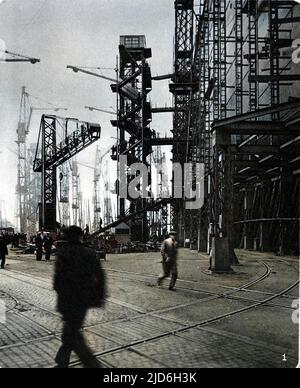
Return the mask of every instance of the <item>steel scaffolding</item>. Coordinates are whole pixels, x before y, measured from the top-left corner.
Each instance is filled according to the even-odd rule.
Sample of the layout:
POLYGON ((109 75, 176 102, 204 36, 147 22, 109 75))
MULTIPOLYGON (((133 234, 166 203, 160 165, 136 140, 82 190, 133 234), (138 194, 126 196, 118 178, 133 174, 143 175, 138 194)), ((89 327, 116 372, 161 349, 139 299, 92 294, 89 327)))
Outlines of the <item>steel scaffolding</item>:
MULTIPOLYGON (((112 122, 119 130, 119 145, 114 149, 113 158, 118 161, 121 155, 127 155, 131 162, 140 161, 149 164, 147 158, 153 147, 168 144, 173 146, 173 163, 178 166, 187 163, 204 163, 204 202, 201 210, 186 210, 187 199, 175 199, 171 207, 170 224, 178 233, 180 243, 210 254, 212 271, 231 271, 231 264, 238 264, 234 250, 238 247, 255 250, 297 253, 299 249, 299 186, 300 164, 299 152, 300 130, 300 103, 294 83, 300 80, 300 76, 285 52, 291 47, 300 18, 294 14, 299 13, 299 6, 294 1, 250 0, 200 0, 200 6, 194 4, 194 0, 175 0, 175 27, 174 74, 153 77, 152 80, 171 79, 170 90, 174 97, 173 139, 156 139, 148 125, 155 110, 148 105, 142 76, 146 73, 150 79, 145 46, 139 47, 142 37, 134 36, 131 45, 126 47, 126 37, 122 37, 120 49, 120 81, 111 88, 120 95, 118 120, 112 122), (140 76, 142 81, 136 86, 140 76), (147 116, 147 106, 150 112, 147 116)), ((143 218, 144 231, 149 229, 148 209, 160 209, 166 201, 150 204, 132 201, 128 215, 122 202, 119 209, 120 221, 143 218)), ((173 173, 173 196, 181 192, 183 198, 184 183, 178 184, 173 173)), ((194 169, 190 166, 194 189, 198 183, 194 169)))
MULTIPOLYGON (((121 157, 127 157, 127 164, 142 163, 148 168, 148 181, 151 185, 151 170, 149 161, 149 157, 152 152, 151 139, 155 138, 155 132, 149 128, 152 120, 152 114, 150 102, 148 100, 148 95, 152 89, 152 79, 150 66, 147 61, 152 55, 151 49, 146 47, 146 40, 145 36, 121 36, 119 50, 120 57, 119 70, 119 78, 118 83, 112 85, 112 91, 118 95, 118 119, 112 121, 112 125, 118 129, 118 143, 116 147, 113 147, 113 153, 112 158, 119 163, 121 157)), ((120 195, 121 188, 119 186, 118 212, 118 216, 120 220, 129 214, 133 214, 146 207, 147 203, 151 198, 149 193, 148 198, 142 198, 134 199, 126 194, 126 198, 120 195), (126 210, 126 200, 129 200, 129 206, 126 210)), ((137 241, 147 241, 149 237, 149 223, 147 211, 139 213, 136 218, 131 221, 131 228, 132 238, 137 241)), ((130 170, 125 172, 131 180, 135 178, 135 174, 130 176, 130 170)))
MULTIPOLYGON (((194 96, 198 91, 198 83, 195 77, 194 58, 194 47, 195 25, 194 4, 194 0, 175 0, 175 18, 176 22, 175 31, 175 73, 172 84, 170 84, 170 90, 174 97, 174 104, 175 108, 173 130, 174 140, 179 142, 173 146, 173 163, 178 163, 182 166, 189 160, 191 151, 193 122, 193 111, 194 96), (179 141, 185 142, 187 147, 182 147, 179 141)), ((178 231, 178 236, 181 243, 190 237, 190 214, 185 211, 185 203, 181 200, 177 200, 171 209, 171 226, 178 231)), ((174 187, 175 178, 173 175, 173 196, 175 196, 175 191, 179 189, 174 187)), ((183 197, 183 181, 181 191, 183 197)))
MULTIPOLYGON (((179 104, 175 104, 174 127, 174 136, 186 137, 189 152, 184 155, 187 161, 203 161, 205 165, 205 200, 202 210, 189 215, 186 211, 182 219, 182 203, 175 208, 174 224, 184 229, 191 242, 191 247, 204 251, 207 247, 212 256, 212 270, 229 270, 231 264, 235 262, 234 248, 238 247, 283 253, 299 251, 299 213, 299 130, 296 125, 299 121, 299 101, 293 93, 293 83, 300 78, 293 68, 291 61, 282 51, 292 46, 293 33, 300 19, 294 16, 297 5, 293 2, 240 0, 234 1, 219 1, 202 0, 195 14, 197 22, 193 38, 182 32, 186 28, 193 31, 189 16, 193 8, 192 2, 175 2, 176 26, 175 51, 175 73, 186 64, 191 83, 197 78, 200 90, 190 94, 177 84, 172 85, 171 90, 179 104), (189 52, 181 55, 178 47, 190 47, 194 48, 193 61, 184 62, 182 58, 190 58, 189 52), (179 115, 178 107, 187 113, 179 115), (191 62, 193 71, 188 71, 191 62), (180 131, 185 127, 189 132, 180 131), (192 40, 196 44, 188 46, 192 40)), ((182 160, 182 152, 174 148, 174 161, 182 160)))

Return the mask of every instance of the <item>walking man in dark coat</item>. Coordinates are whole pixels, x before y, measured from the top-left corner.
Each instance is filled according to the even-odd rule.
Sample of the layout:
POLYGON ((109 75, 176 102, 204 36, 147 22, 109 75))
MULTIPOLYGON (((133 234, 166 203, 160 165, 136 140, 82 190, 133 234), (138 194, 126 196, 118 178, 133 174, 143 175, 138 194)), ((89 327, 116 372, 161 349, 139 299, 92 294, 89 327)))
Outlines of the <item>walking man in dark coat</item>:
POLYGON ((4 236, 2 235, 0 235, 0 255, 1 265, 1 269, 3 269, 5 268, 6 256, 8 255, 8 251, 4 236))
POLYGON ((166 239, 162 244, 161 253, 163 259, 162 263, 163 269, 163 273, 159 277, 158 282, 158 286, 161 286, 163 280, 171 276, 171 281, 169 286, 169 290, 174 291, 178 275, 177 259, 178 253, 178 244, 176 240, 176 232, 170 232, 170 238, 166 239))
POLYGON ((43 244, 45 252, 45 257, 46 261, 50 261, 52 248, 53 244, 53 240, 49 233, 48 233, 45 238, 43 244))
POLYGON ((11 248, 16 248, 16 243, 15 242, 16 240, 15 233, 13 233, 11 239, 12 239, 11 242, 11 248))
POLYGON ((41 236, 41 233, 38 233, 36 239, 35 238, 36 252, 36 259, 37 261, 41 261, 43 256, 43 240, 41 236))
POLYGON ((83 325, 88 309, 96 307, 98 308, 103 307, 105 295, 105 277, 100 265, 100 261, 96 259, 96 253, 92 250, 84 247, 82 243, 83 235, 83 231, 75 225, 63 231, 63 241, 57 243, 57 258, 54 281, 54 288, 57 292, 58 296, 58 310, 62 315, 64 322, 64 326, 62 338, 62 345, 55 359, 59 368, 67 368, 70 360, 71 352, 74 351, 86 368, 101 368, 101 363, 94 357, 92 352, 87 345, 80 330, 83 325))

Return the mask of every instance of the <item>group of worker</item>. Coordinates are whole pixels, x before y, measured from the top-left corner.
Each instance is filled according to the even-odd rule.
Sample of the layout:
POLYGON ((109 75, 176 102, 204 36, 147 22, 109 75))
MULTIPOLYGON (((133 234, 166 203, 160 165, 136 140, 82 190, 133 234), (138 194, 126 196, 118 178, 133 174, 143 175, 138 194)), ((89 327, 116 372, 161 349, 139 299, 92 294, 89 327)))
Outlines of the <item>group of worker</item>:
MULTIPOLYGON (((43 230, 38 233, 35 239, 36 253, 36 261, 42 261, 43 256, 44 252, 46 261, 50 261, 51 257, 52 250, 53 244, 53 240, 49 233, 47 233, 43 230)), ((0 263, 1 269, 5 269, 6 261, 6 256, 8 256, 8 250, 7 246, 10 242, 13 249, 16 245, 15 242, 16 240, 11 238, 9 241, 2 233, 0 236, 0 263)))
POLYGON ((6 244, 5 236, 1 234, 0 237, 0 253, 1 269, 5 269, 6 259, 7 254, 8 256, 7 242, 6 244))
POLYGON ((50 234, 42 230, 42 231, 38 233, 35 239, 36 253, 36 260, 38 261, 42 261, 43 255, 45 251, 45 259, 46 261, 50 261, 53 244, 53 240, 50 234))

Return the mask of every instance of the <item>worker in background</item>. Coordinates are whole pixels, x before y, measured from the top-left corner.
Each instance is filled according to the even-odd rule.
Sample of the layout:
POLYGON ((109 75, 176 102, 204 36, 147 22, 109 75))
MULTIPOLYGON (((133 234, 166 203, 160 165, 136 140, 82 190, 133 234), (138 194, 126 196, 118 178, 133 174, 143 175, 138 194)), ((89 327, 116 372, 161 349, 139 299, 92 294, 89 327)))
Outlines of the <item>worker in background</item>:
POLYGON ((100 265, 100 261, 96 259, 96 252, 83 246, 82 242, 84 233, 79 227, 73 226, 63 231, 63 240, 58 244, 57 251, 57 257, 54 280, 54 288, 58 295, 58 310, 62 315, 64 322, 64 326, 62 338, 62 345, 57 355, 55 360, 59 368, 68 368, 72 351, 75 351, 85 368, 101 368, 101 363, 94 357, 92 352, 87 345, 80 330, 83 325, 88 309, 93 308, 99 308, 104 305, 105 291, 105 277, 100 265))
POLYGON ((36 251, 36 259, 37 261, 41 261, 43 256, 43 240, 41 236, 41 233, 39 232, 36 237, 35 241, 36 251))
POLYGON ((19 246, 20 240, 19 242, 20 238, 20 236, 18 233, 14 235, 14 248, 18 248, 19 246))
POLYGON ((49 233, 48 232, 43 242, 43 246, 45 251, 45 257, 46 261, 50 261, 52 248, 53 244, 53 240, 49 233))
POLYGON ((11 238, 11 248, 16 248, 16 239, 14 231, 11 238))
POLYGON ((8 251, 4 236, 2 235, 0 235, 0 255, 1 265, 1 269, 5 269, 6 257, 8 255, 8 251))
POLYGON ((45 228, 42 228, 40 234, 42 240, 44 241, 44 240, 47 236, 47 234, 44 229, 45 228))
POLYGON ((159 277, 158 282, 158 286, 162 285, 163 280, 171 276, 171 281, 169 286, 169 290, 174 291, 175 287, 178 276, 177 260, 178 254, 178 244, 176 240, 176 232, 172 231, 169 236, 171 236, 163 242, 161 250, 162 260, 163 273, 159 277))

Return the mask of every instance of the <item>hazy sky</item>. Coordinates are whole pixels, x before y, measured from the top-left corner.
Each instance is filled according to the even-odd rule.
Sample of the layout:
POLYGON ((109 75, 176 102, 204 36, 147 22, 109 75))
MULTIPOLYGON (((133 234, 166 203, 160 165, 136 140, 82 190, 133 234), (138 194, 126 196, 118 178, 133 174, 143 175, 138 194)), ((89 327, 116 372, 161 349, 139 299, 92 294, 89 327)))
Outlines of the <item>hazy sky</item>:
MULTIPOLYGON (((82 120, 101 123, 103 139, 98 143, 103 150, 113 143, 111 136, 116 136, 116 130, 110 126, 110 115, 97 112, 93 113, 84 109, 85 105, 107 108, 115 105, 115 97, 112 93, 108 82, 81 74, 76 74, 66 69, 66 65, 98 66, 111 68, 115 67, 120 35, 133 34, 141 34, 146 35, 148 47, 152 47, 153 57, 151 61, 153 75, 172 72, 173 60, 174 12, 174 0, 168 0, 38 0, 0 0, 0 40, 4 41, 8 50, 41 59, 41 63, 36 65, 22 64, 0 63, 0 201, 5 201, 7 215, 10 221, 14 221, 16 199, 15 195, 17 168, 17 159, 13 152, 17 150, 15 142, 21 92, 21 87, 26 85, 28 93, 60 106, 69 108, 68 112, 59 112, 82 120)), ((168 88, 168 82, 155 83, 151 98, 153 105, 162 106, 173 104, 168 88)), ((159 115, 153 122, 152 127, 163 135, 171 129, 172 115, 159 115)), ((85 191, 85 196, 91 198, 93 186, 93 171, 81 168, 81 178, 85 191)), ((41 113, 35 112, 30 131, 29 142, 36 142, 38 133, 41 113)), ((79 160, 90 165, 94 164, 94 147, 82 153, 79 160)), ((113 76, 114 72, 106 71, 105 75, 113 76)), ((38 107, 44 103, 36 103, 38 107)))

